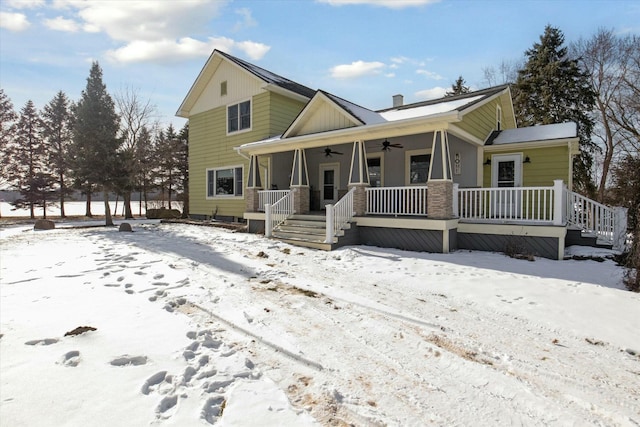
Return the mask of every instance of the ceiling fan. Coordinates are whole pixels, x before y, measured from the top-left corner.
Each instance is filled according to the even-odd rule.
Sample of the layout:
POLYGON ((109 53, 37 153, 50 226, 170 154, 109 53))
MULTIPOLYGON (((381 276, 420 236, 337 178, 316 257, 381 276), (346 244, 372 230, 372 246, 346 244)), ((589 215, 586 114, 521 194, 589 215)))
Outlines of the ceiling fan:
POLYGON ((328 147, 327 147, 324 149, 325 157, 331 157, 332 155, 333 154, 340 155, 344 154, 343 153, 335 151, 328 147))
POLYGON ((389 140, 385 138, 385 139, 382 143, 382 150, 385 151, 390 151, 391 148, 403 148, 403 146, 401 144, 397 143, 392 143, 388 141, 389 140))

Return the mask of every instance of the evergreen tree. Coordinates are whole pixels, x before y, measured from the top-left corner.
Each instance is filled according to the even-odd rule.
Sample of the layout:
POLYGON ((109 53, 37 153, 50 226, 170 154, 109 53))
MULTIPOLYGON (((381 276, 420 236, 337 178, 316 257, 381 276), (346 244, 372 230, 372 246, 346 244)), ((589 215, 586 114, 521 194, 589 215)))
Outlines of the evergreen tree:
POLYGON ((145 212, 148 208, 148 198, 149 192, 153 190, 154 169, 155 161, 155 144, 150 131, 145 125, 141 130, 138 142, 135 149, 135 157, 137 165, 136 171, 137 175, 136 179, 138 188, 140 192, 140 203, 139 214, 142 215, 142 204, 144 200, 145 212))
POLYGON ((29 207, 30 217, 35 218, 34 206, 42 206, 45 218, 47 201, 51 199, 54 193, 53 183, 46 166, 48 154, 41 135, 42 129, 42 121, 32 101, 30 99, 22 109, 16 127, 16 132, 14 143, 10 145, 8 152, 9 156, 8 176, 21 195, 21 198, 11 203, 18 208, 29 207))
POLYGON ((182 197, 183 205, 182 218, 189 218, 189 167, 188 163, 189 149, 189 124, 187 121, 178 135, 177 164, 177 168, 179 175, 179 187, 182 191, 182 197))
POLYGON ((159 167, 158 176, 160 183, 161 196, 163 203, 165 194, 167 194, 168 204, 168 208, 172 209, 171 202, 177 186, 177 179, 179 174, 178 167, 178 161, 179 139, 171 123, 165 131, 159 133, 156 153, 157 157, 157 163, 159 167))
POLYGON ((453 84, 452 85, 451 90, 446 92, 445 97, 448 97, 458 95, 465 94, 470 92, 470 88, 467 86, 465 81, 462 76, 459 76, 455 83, 453 84))
POLYGON ((577 122, 581 153, 574 158, 574 190, 586 195, 592 196, 595 189, 592 178, 593 153, 595 146, 591 140, 593 121, 590 115, 595 106, 595 94, 588 75, 580 69, 577 60, 569 57, 567 48, 563 46, 565 38, 559 29, 547 25, 539 43, 534 44, 532 48, 526 51, 526 62, 523 69, 519 70, 514 90, 514 107, 519 126, 527 126, 559 123, 571 121, 577 122))
POLYGON ((8 150, 10 145, 13 141, 15 133, 15 123, 17 116, 13 108, 13 104, 0 87, 0 185, 8 183, 8 173, 7 169, 8 165, 9 154, 8 150))
POLYGON ((42 113, 43 135, 48 148, 49 156, 49 164, 53 172, 57 178, 60 206, 60 217, 66 217, 64 207, 65 197, 70 193, 67 176, 69 169, 69 149, 72 139, 72 115, 68 98, 64 92, 59 91, 51 101, 44 108, 42 113))
POLYGON ((108 93, 102 79, 102 70, 97 62, 93 62, 87 80, 87 85, 75 109, 75 121, 73 129, 73 169, 77 179, 84 184, 95 185, 101 187, 103 193, 105 206, 105 225, 113 225, 109 203, 109 192, 113 189, 119 173, 119 164, 118 151, 120 143, 117 137, 119 119, 115 111, 114 101, 108 93))

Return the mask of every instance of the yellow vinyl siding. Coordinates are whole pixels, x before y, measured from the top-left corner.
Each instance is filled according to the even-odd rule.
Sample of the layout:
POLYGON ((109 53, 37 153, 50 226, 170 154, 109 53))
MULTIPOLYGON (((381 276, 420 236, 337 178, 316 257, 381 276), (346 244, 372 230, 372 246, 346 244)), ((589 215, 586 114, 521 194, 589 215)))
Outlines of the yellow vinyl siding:
MULTIPOLYGON (((544 147, 532 149, 519 150, 514 147, 506 147, 500 150, 492 150, 484 154, 484 159, 491 158, 492 155, 501 154, 522 154, 523 161, 528 156, 531 162, 522 164, 522 170, 523 186, 527 187, 546 186, 553 186, 553 179, 562 179, 566 185, 569 181, 569 151, 567 146, 559 147, 544 147)), ((491 165, 483 165, 483 187, 491 187, 491 165)))
POLYGON ((246 186, 249 162, 233 149, 242 144, 259 140, 282 133, 302 108, 304 104, 270 92, 263 92, 252 97, 252 123, 250 131, 227 134, 227 124, 226 105, 197 114, 190 117, 190 156, 189 160, 190 174, 190 212, 195 215, 211 216, 217 209, 217 215, 227 217, 242 217, 245 210, 245 197, 231 197, 207 198, 206 173, 207 169, 244 166, 243 186, 246 186))

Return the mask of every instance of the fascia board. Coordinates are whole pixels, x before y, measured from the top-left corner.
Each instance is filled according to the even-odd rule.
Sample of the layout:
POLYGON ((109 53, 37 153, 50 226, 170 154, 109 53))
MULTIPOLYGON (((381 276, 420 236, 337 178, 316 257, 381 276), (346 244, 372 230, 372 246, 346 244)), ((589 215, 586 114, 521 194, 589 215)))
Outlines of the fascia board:
POLYGON ((484 145, 484 152, 493 152, 507 150, 511 147, 519 149, 527 149, 549 147, 570 146, 573 150, 580 139, 575 137, 573 138, 565 138, 550 140, 546 140, 519 142, 509 144, 489 145, 484 145))
POLYGON ((291 151, 297 148, 315 148, 351 142, 358 140, 368 140, 386 138, 430 132, 437 130, 448 129, 450 122, 459 121, 458 111, 439 114, 426 119, 422 117, 355 127, 341 129, 319 133, 304 135, 297 137, 286 138, 262 143, 249 143, 236 148, 240 151, 249 154, 257 155, 291 151))
POLYGON ((270 91, 301 102, 308 102, 309 98, 305 96, 289 90, 277 85, 271 83, 267 83, 261 87, 265 90, 270 91))

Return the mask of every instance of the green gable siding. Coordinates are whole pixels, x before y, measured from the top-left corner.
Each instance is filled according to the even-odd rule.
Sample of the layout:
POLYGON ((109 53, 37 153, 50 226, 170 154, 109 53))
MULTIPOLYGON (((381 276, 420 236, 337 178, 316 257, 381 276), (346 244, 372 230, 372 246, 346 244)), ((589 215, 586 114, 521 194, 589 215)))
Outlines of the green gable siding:
POLYGON ((516 127, 510 100, 508 95, 501 95, 501 96, 464 115, 462 121, 456 125, 474 136, 484 141, 492 131, 496 129, 496 109, 499 104, 502 110, 502 129, 512 129, 516 127))
POLYGON ((256 141, 282 133, 303 107, 304 103, 293 101, 281 95, 265 92, 252 97, 252 126, 250 131, 227 135, 226 130, 227 123, 226 106, 219 107, 190 117, 190 155, 189 159, 190 177, 190 214, 201 216, 212 216, 214 212, 221 217, 242 217, 245 210, 245 197, 214 198, 206 199, 206 173, 207 169, 244 166, 244 186, 246 182, 249 163, 247 159, 237 154, 234 148, 242 144, 256 141))
MULTIPOLYGON (((518 149, 514 147, 507 147, 503 150, 486 152, 484 158, 489 158, 495 154, 522 154, 524 159, 527 155, 530 159, 532 163, 523 163, 522 170, 523 186, 527 187, 546 186, 553 186, 553 179, 562 179, 566 185, 569 181, 569 150, 567 146, 559 147, 546 147, 531 149, 518 149)), ((483 187, 491 187, 491 166, 486 164, 483 168, 483 187)))

